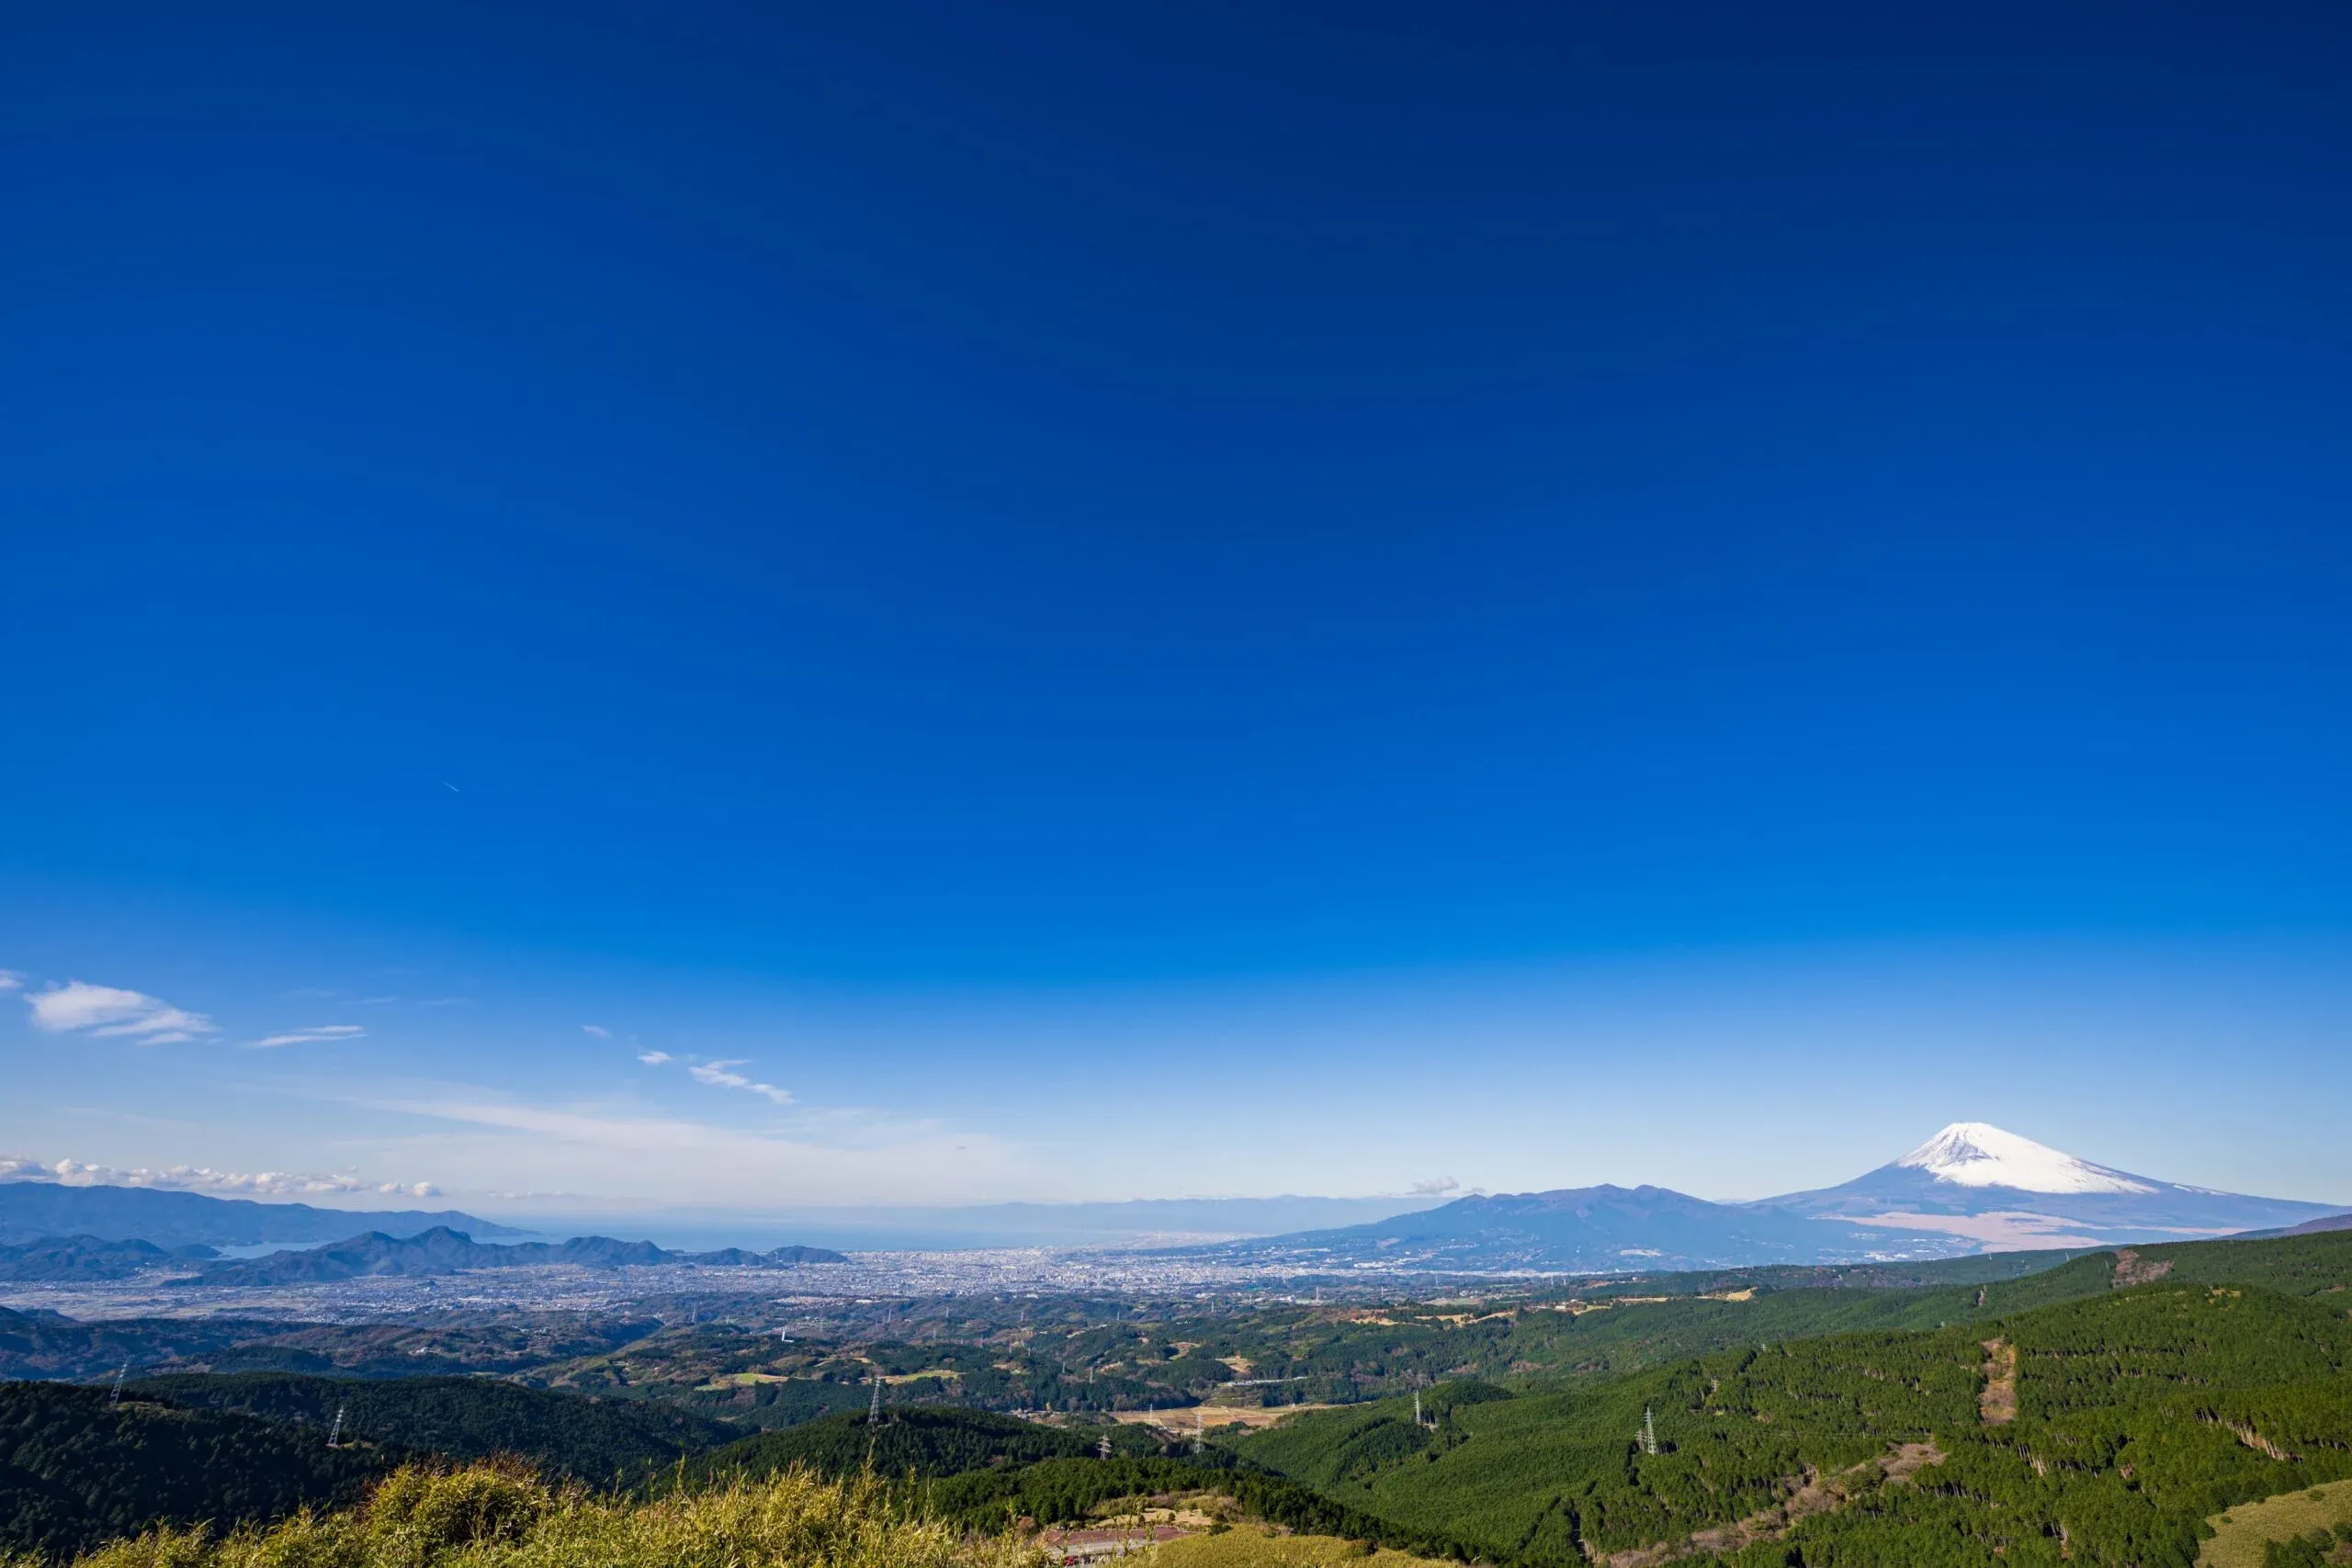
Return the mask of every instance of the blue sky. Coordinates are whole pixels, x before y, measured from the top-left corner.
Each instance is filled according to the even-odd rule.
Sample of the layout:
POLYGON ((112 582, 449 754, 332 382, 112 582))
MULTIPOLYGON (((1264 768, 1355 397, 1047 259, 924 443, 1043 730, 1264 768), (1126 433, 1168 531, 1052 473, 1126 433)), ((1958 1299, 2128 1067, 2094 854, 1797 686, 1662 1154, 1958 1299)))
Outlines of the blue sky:
POLYGON ((7 546, 0 852, 0 1154, 104 1167, 291 1173, 275 1190, 424 1183, 476 1205, 847 1202, 1656 1181, 1730 1196, 1838 1179, 1969 1117, 2175 1180, 2352 1201, 2352 1152, 2315 1108, 2350 1096, 2352 616, 2348 24, 2320 6, 2192 18, 2002 6, 1946 17, 1705 6, 1629 17, 1370 6, 618 8, 15 12, 0 74, 10 241, 0 248, 0 522, 7 546))

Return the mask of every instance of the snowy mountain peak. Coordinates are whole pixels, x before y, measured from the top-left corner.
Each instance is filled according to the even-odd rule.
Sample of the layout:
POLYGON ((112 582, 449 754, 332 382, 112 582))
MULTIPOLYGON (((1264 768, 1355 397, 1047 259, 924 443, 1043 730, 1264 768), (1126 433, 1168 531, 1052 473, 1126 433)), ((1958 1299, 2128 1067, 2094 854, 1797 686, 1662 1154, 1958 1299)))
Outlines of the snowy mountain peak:
POLYGON ((1938 1180, 1968 1187, 2001 1187, 2043 1193, 2152 1193, 2155 1189, 2144 1183, 1984 1122, 1957 1122, 1895 1162, 1896 1166, 1923 1169, 1938 1180))

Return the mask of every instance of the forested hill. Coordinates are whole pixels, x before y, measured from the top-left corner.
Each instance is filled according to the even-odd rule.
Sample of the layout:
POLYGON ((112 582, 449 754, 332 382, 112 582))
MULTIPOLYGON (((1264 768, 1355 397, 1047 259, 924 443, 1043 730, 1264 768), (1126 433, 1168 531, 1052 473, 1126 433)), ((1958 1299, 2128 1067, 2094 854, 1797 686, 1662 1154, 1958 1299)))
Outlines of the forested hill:
POLYGON ((2188 1245, 2098 1256, 2008 1285, 2061 1299, 1944 1328, 1770 1341, 1556 1393, 1471 1404, 1424 1400, 1432 1422, 1417 1427, 1406 1400, 1315 1414, 1234 1443, 1236 1452, 1401 1528, 1452 1530, 1491 1562, 1561 1566, 1637 1551, 1652 1562, 1720 1551, 1746 1568, 1968 1564, 2193 1564, 2204 1519, 2229 1506, 2352 1474, 2352 1238, 2335 1234, 2276 1241, 2188 1245))
POLYGON ((135 1380, 127 1392, 177 1407, 235 1411, 305 1429, 322 1441, 342 1412, 342 1438, 470 1460, 505 1453, 526 1457, 548 1475, 604 1484, 641 1479, 646 1472, 737 1438, 741 1430, 670 1405, 551 1393, 492 1379, 451 1377, 365 1380, 257 1372, 221 1376, 183 1375, 135 1380))
POLYGON ((140 1534, 158 1524, 272 1519, 305 1506, 347 1502, 401 1455, 386 1448, 327 1449, 320 1434, 233 1412, 181 1410, 131 1398, 114 1404, 107 1391, 53 1383, 0 1383, 0 1558, 21 1551, 60 1557, 113 1537, 140 1534))
POLYGON ((843 1413, 716 1448, 687 1467, 688 1477, 714 1479, 736 1472, 758 1480, 798 1464, 832 1477, 854 1474, 871 1462, 877 1474, 941 1477, 991 1465, 1093 1455, 1102 1436, 1111 1436, 1117 1452, 1159 1453, 1160 1443, 1135 1427, 1080 1432, 1044 1426, 1012 1416, 951 1407, 914 1407, 895 1409, 870 1426, 865 1413, 843 1413))
POLYGON ((55 1237, 0 1247, 0 1280, 14 1282, 56 1282, 124 1279, 147 1270, 215 1258, 214 1248, 199 1244, 169 1250, 142 1240, 114 1241, 88 1235, 55 1237))
POLYGON ((83 1322, 49 1312, 21 1312, 0 1307, 0 1378, 79 1378, 114 1372, 119 1367, 220 1353, 242 1338, 260 1338, 285 1332, 285 1325, 251 1320, 170 1318, 83 1322))
POLYGON ((669 1264, 775 1268, 847 1261, 844 1255, 821 1248, 792 1245, 757 1255, 735 1247, 709 1253, 675 1253, 646 1241, 628 1242, 603 1236, 578 1236, 560 1243, 482 1244, 449 1227, 434 1227, 405 1237, 373 1231, 313 1249, 275 1253, 255 1258, 200 1264, 188 1282, 202 1285, 268 1285, 339 1280, 369 1276, 439 1276, 469 1271, 559 1264, 602 1269, 669 1264))
POLYGON ((16 1312, 0 1307, 0 1378, 84 1379, 112 1375, 127 1365, 133 1372, 281 1371, 332 1375, 402 1378, 446 1372, 513 1372, 566 1359, 605 1353, 660 1329, 659 1320, 551 1311, 489 1319, 448 1313, 420 1313, 389 1323, 327 1324, 189 1316, 84 1321, 44 1311, 16 1312))
POLYGON ((537 1391, 494 1380, 444 1377, 371 1381, 264 1374, 175 1376, 132 1382, 118 1404, 109 1390, 53 1383, 0 1383, 0 1561, 11 1551, 39 1550, 52 1556, 160 1523, 274 1519, 300 1506, 347 1502, 370 1479, 403 1460, 429 1456, 462 1461, 504 1454, 522 1457, 552 1480, 574 1479, 602 1486, 635 1483, 737 1435, 735 1429, 670 1407, 537 1391))

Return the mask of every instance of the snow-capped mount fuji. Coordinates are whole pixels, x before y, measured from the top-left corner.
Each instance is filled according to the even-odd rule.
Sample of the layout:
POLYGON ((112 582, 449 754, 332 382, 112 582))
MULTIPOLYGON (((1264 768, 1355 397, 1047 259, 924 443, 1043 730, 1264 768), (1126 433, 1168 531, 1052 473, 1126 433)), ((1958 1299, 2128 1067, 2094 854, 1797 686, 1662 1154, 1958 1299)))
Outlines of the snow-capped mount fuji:
POLYGON ((2184 1186, 2095 1164, 1987 1123, 1955 1122, 1902 1157, 1838 1187, 1765 1200, 1763 1205, 1842 1224, 1917 1234, 1924 1243, 1939 1237, 1958 1250, 2002 1250, 2180 1240, 2291 1225, 2329 1213, 2333 1205, 2232 1194, 2184 1186))
POLYGON ((1934 1138, 1894 1162, 1896 1167, 1921 1169, 1938 1180, 1968 1187, 2004 1187, 2038 1193, 2150 1193, 2156 1190, 2153 1184, 2088 1162, 1984 1122, 1958 1122, 1947 1127, 1934 1138))
POLYGON ((2212 1192, 2100 1166, 1986 1123, 1959 1122, 1896 1160, 1839 1187, 1748 1202, 1713 1202, 1665 1189, 1604 1186, 1523 1194, 1474 1196, 1371 1224, 1225 1244, 1216 1249, 1261 1262, 1278 1258, 1304 1271, 1335 1268, 1441 1272, 1646 1270, 1938 1258, 1981 1252, 2109 1247, 2282 1229, 2340 1213, 2344 1206, 2212 1192))

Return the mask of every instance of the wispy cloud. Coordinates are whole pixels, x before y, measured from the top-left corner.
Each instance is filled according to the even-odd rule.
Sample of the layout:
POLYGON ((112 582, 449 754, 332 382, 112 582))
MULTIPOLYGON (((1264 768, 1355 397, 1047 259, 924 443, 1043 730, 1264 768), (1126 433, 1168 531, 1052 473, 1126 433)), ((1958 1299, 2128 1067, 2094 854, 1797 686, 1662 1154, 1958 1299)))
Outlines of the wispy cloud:
POLYGON ((146 1044, 189 1041, 219 1031, 208 1017, 177 1008, 157 998, 129 989, 73 981, 26 995, 35 1027, 50 1032, 81 1032, 98 1036, 130 1037, 146 1044))
POLYGON ((23 983, 23 976, 13 971, 0 970, 0 992, 8 992, 20 989, 23 983))
POLYGON ((1409 1196, 1443 1196, 1460 1191, 1462 1185, 1459 1180, 1452 1177, 1441 1177, 1415 1182, 1407 1190, 1409 1196))
POLYGON ((801 1125, 802 1112, 787 1112, 792 1129, 753 1130, 604 1105, 547 1105, 514 1102, 486 1089, 448 1084, 413 1099, 362 1101, 375 1108, 482 1129, 479 1135, 440 1131, 387 1142, 386 1151, 426 1151, 444 1178, 486 1192, 532 1187, 727 1206, 773 1204, 783 1191, 799 1202, 941 1201, 1001 1190, 1021 1168, 1008 1145, 987 1134, 956 1132, 927 1120, 871 1116, 861 1125, 801 1125))
POLYGON ((649 1049, 639 1053, 637 1059, 643 1064, 650 1066, 661 1066, 670 1064, 674 1058, 669 1054, 660 1050, 649 1049))
POLYGON ((731 1069, 748 1064, 739 1060, 718 1060, 691 1066, 688 1070, 691 1077, 707 1086, 739 1089, 764 1097, 779 1106, 792 1103, 792 1096, 788 1091, 772 1084, 756 1081, 731 1069))
POLYGON ((603 1026, 592 1023, 581 1025, 582 1032, 594 1038, 602 1040, 612 1038, 611 1031, 603 1026))
POLYGON ((356 1025, 320 1025, 277 1033, 250 1043, 249 1048, 259 1049, 282 1047, 311 1043, 345 1041, 366 1036, 366 1028, 356 1025))
POLYGON ((113 1167, 61 1157, 52 1167, 23 1156, 0 1156, 0 1181, 23 1180, 50 1181, 74 1187, 115 1186, 219 1194, 286 1198, 357 1194, 426 1199, 439 1194, 432 1182, 372 1182, 354 1175, 276 1172, 237 1173, 184 1165, 158 1168, 113 1167))

